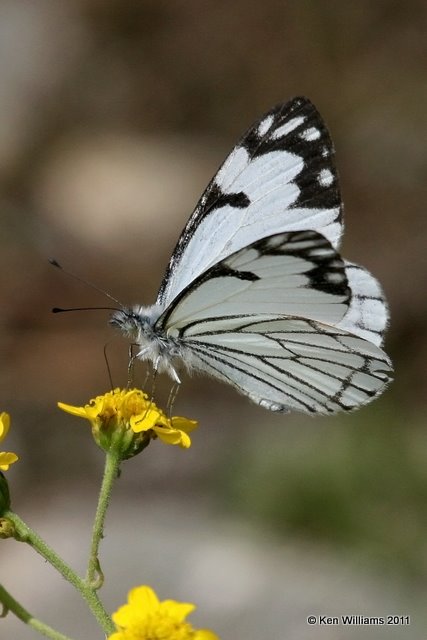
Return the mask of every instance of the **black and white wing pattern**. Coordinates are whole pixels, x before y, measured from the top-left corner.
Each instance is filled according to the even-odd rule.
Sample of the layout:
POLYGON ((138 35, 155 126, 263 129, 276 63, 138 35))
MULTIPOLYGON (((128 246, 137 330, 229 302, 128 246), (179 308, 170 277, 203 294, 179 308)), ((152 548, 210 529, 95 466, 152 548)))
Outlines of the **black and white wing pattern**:
POLYGON ((389 314, 384 294, 378 281, 365 269, 358 265, 344 261, 346 274, 351 293, 351 298, 348 311, 342 320, 337 323, 338 327, 355 334, 379 346, 383 343, 385 331, 388 325, 389 314))
POLYGON ((230 316, 256 314, 298 315, 328 323, 335 324, 344 318, 349 306, 351 295, 347 280, 345 263, 327 239, 316 231, 298 231, 278 234, 256 241, 208 269, 180 293, 159 319, 162 328, 167 328, 167 335, 175 337, 172 327, 176 328, 215 317, 224 318, 230 316))
POLYGON ((390 380, 391 364, 387 355, 380 349, 366 340, 329 325, 299 317, 285 316, 279 317, 262 314, 251 316, 209 320, 197 323, 183 329, 182 334, 194 355, 192 365, 230 384, 259 405, 270 410, 282 412, 296 411, 321 414, 333 413, 343 410, 349 411, 368 403, 381 393, 390 380))
POLYGON ((274 235, 255 242, 210 268, 182 291, 157 322, 156 328, 179 346, 182 358, 189 368, 198 369, 229 383, 258 404, 271 410, 284 412, 292 410, 316 413, 330 413, 340 410, 350 410, 368 402, 381 392, 390 377, 391 364, 386 354, 372 342, 339 327, 349 310, 352 298, 348 282, 346 265, 329 241, 316 231, 298 231, 274 235))
POLYGON ((229 383, 260 405, 272 410, 326 413, 357 408, 380 394, 391 377, 391 361, 380 348, 388 319, 387 306, 379 284, 365 269, 342 259, 338 253, 342 227, 342 206, 331 138, 317 110, 307 98, 296 98, 271 110, 249 129, 232 151, 206 189, 184 229, 172 255, 155 304, 150 307, 137 306, 115 312, 110 321, 140 346, 136 357, 152 360, 157 371, 166 371, 179 383, 174 361, 179 360, 189 369, 200 370, 229 383))
POLYGON ((214 264, 259 239, 286 231, 312 230, 323 234, 337 249, 342 229, 342 206, 334 160, 334 149, 329 133, 319 113, 307 98, 300 97, 274 108, 248 130, 227 158, 206 189, 184 229, 174 250, 158 295, 157 303, 166 306, 198 276, 214 264))

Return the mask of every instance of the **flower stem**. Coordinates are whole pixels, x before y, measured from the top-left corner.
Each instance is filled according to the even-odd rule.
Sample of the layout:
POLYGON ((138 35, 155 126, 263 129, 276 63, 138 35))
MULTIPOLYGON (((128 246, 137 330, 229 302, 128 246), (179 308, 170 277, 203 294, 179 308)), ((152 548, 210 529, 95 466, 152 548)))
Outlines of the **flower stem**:
POLYGON ((3 605, 3 612, 2 616, 5 616, 9 610, 16 615, 18 619, 19 619, 46 637, 52 640, 73 640, 70 638, 55 630, 41 621, 35 618, 15 600, 7 590, 0 584, 0 601, 3 605))
POLYGON ((102 586, 103 580, 103 574, 100 566, 99 557, 99 549, 100 543, 103 537, 104 526, 106 513, 111 495, 113 482, 118 476, 121 459, 120 453, 113 448, 107 451, 103 479, 100 491, 96 513, 92 533, 92 538, 86 578, 86 583, 94 589, 98 589, 102 586))
POLYGON ((74 572, 69 565, 64 562, 49 545, 46 544, 39 535, 23 522, 17 514, 11 511, 3 512, 3 517, 8 519, 14 524, 16 532, 14 536, 16 540, 27 543, 48 562, 69 582, 78 590, 90 608, 93 614, 103 629, 107 634, 114 632, 115 628, 110 618, 102 604, 95 590, 74 572))

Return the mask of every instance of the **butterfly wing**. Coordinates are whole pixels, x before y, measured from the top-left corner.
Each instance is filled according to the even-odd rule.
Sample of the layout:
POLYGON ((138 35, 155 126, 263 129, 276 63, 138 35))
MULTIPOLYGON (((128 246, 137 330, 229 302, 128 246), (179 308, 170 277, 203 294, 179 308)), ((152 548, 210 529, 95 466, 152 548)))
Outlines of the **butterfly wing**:
POLYGON ((383 391, 391 378, 391 364, 387 355, 375 345, 361 337, 350 334, 336 327, 298 317, 254 316, 250 317, 216 318, 208 322, 198 322, 182 329, 182 335, 193 356, 193 366, 231 385, 258 404, 270 410, 285 412, 292 410, 301 412, 326 414, 357 408, 371 401, 383 391))
POLYGON ((172 338, 181 338, 181 331, 196 323, 202 323, 213 318, 240 317, 252 314, 268 314, 295 315, 332 324, 342 319, 349 308, 350 296, 344 263, 328 240, 315 231, 298 231, 278 234, 261 239, 238 251, 209 269, 183 290, 157 321, 156 329, 172 338))
POLYGON ((389 315, 386 300, 379 283, 367 270, 358 265, 345 261, 345 271, 351 291, 351 298, 349 307, 344 317, 336 326, 368 340, 376 345, 381 346, 388 323, 389 315))
POLYGON ((375 335, 374 313, 368 314, 371 298, 361 295, 365 287, 379 298, 380 292, 374 286, 375 280, 364 270, 355 265, 345 264, 327 239, 315 231, 298 231, 278 234, 257 241, 226 258, 200 276, 180 294, 158 320, 157 328, 178 344, 182 358, 189 367, 201 370, 231 384, 258 404, 275 411, 293 410, 317 413, 328 413, 356 408, 370 401, 384 389, 391 376, 391 364, 386 354, 375 344, 359 334, 375 335), (348 285, 347 272, 358 294, 352 298, 348 285), (359 333, 347 330, 356 327, 359 333))
POLYGON ((282 232, 308 229, 322 233, 336 249, 340 239, 342 227, 341 221, 342 207, 334 161, 333 144, 322 118, 307 98, 296 98, 271 110, 249 129, 232 151, 208 186, 183 230, 171 258, 157 298, 157 303, 165 307, 197 277, 219 261, 259 239, 282 232))

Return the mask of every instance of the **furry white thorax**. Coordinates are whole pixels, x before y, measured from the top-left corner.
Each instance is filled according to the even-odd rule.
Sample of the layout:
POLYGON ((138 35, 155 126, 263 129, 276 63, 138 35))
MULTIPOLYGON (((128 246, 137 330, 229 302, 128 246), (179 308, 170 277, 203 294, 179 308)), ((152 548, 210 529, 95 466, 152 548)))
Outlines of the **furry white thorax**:
POLYGON ((175 338, 169 337, 164 331, 156 329, 155 325, 164 310, 163 305, 142 306, 138 304, 132 307, 124 308, 113 313, 110 319, 110 324, 118 328, 139 348, 135 357, 141 360, 148 360, 152 362, 155 370, 160 373, 165 372, 176 382, 181 383, 173 362, 176 358, 183 360, 188 368, 188 358, 183 358, 187 349, 175 338))

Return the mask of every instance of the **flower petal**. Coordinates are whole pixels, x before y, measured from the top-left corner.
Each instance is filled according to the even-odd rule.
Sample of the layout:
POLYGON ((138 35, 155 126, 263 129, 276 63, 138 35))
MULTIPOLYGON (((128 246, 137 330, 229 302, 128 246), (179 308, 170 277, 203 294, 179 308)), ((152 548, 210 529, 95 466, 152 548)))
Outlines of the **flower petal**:
POLYGON ((128 595, 128 604, 123 605, 113 614, 112 618, 115 624, 123 628, 127 627, 150 615, 159 608, 159 601, 154 591, 148 586, 143 585, 135 588, 130 591, 128 595))
POLYGON ((61 402, 57 402, 57 406, 64 411, 78 417, 87 418, 85 407, 78 407, 70 405, 61 402))
POLYGON ((150 613, 158 608, 160 603, 158 598, 156 594, 152 588, 146 585, 141 585, 143 586, 136 587, 131 590, 128 595, 128 599, 129 605, 137 607, 141 613, 150 613))
POLYGON ((161 440, 167 444, 178 445, 184 448, 189 448, 191 445, 191 440, 189 436, 182 431, 170 428, 170 429, 165 428, 157 426, 153 428, 155 432, 161 440))
POLYGON ((193 640, 220 640, 218 636, 214 633, 208 630, 197 630, 195 632, 193 640))
POLYGON ((131 624, 134 613, 134 610, 128 605, 130 604, 125 604, 120 607, 117 611, 112 614, 112 619, 114 623, 115 623, 117 627, 125 628, 131 624))
POLYGON ((17 455, 15 453, 9 452, 0 452, 0 470, 2 471, 6 471, 8 470, 10 465, 17 461, 19 459, 17 455))
POLYGON ((159 419, 160 415, 158 411, 151 409, 149 409, 142 414, 136 415, 130 417, 130 425, 132 429, 135 433, 140 433, 140 432, 149 430, 153 428, 159 419))
POLYGON ((174 416, 171 420, 172 426, 173 428, 184 431, 184 432, 189 433, 198 427, 198 423, 195 419, 194 421, 184 417, 174 416))
POLYGON ((157 639, 172 640, 219 640, 218 636, 207 630, 195 630, 186 618, 195 609, 195 605, 188 603, 182 603, 172 600, 159 601, 157 594, 149 587, 145 585, 132 589, 128 595, 128 603, 122 606, 113 614, 112 618, 117 627, 117 631, 109 636, 108 640, 153 640, 157 639))
POLYGON ((5 438, 9 430, 10 426, 10 415, 6 412, 2 412, 0 415, 0 442, 5 438))
POLYGON ((84 417, 88 419, 88 420, 92 422, 96 420, 102 412, 105 404, 102 397, 100 398, 98 397, 92 402, 84 406, 84 417))
POLYGON ((179 622, 183 622, 190 613, 195 610, 196 606, 190 603, 180 603, 173 600, 165 600, 160 603, 162 613, 166 613, 172 618, 173 618, 179 622))

